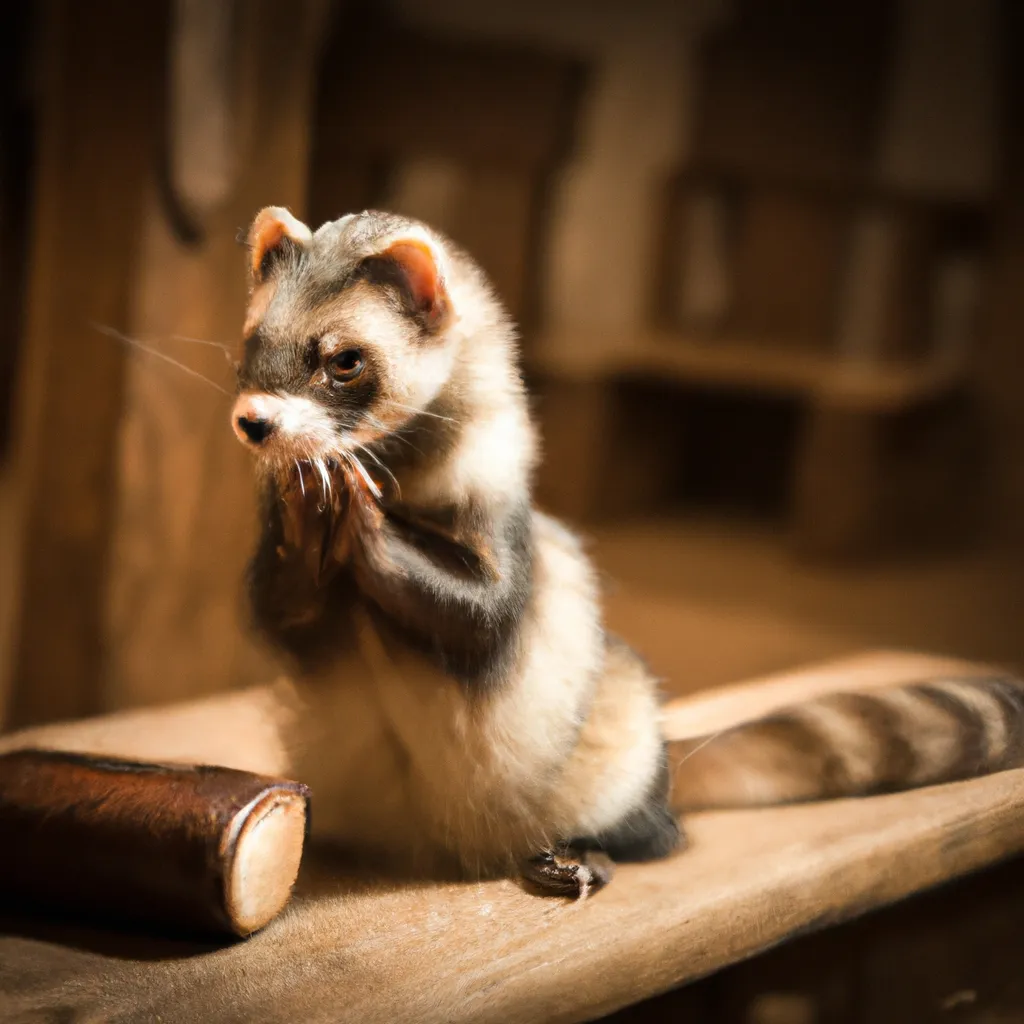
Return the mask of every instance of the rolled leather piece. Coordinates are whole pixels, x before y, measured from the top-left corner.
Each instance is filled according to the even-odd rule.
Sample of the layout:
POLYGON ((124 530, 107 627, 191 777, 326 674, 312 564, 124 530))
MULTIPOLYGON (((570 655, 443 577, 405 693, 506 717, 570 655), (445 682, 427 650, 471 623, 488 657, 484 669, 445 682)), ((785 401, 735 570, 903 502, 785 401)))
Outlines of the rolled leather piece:
POLYGON ((302 784, 222 767, 147 763, 59 751, 22 749, 0 755, 0 904, 14 909, 89 916, 110 923, 129 921, 162 930, 248 935, 271 921, 287 903, 299 869, 308 820, 309 791, 302 784))

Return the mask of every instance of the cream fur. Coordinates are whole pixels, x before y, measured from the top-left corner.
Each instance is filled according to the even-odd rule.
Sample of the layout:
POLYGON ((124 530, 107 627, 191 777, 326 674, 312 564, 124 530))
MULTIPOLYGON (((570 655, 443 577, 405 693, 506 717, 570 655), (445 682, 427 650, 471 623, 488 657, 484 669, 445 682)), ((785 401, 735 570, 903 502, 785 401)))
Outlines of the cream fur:
POLYGON ((618 651, 603 661, 596 588, 590 564, 576 539, 550 518, 536 514, 537 580, 521 661, 514 678, 493 696, 474 696, 412 654, 385 650, 372 626, 363 622, 361 652, 351 663, 334 666, 326 676, 299 681, 303 708, 293 728, 292 743, 301 777, 314 788, 314 829, 320 834, 430 870, 454 858, 472 873, 506 868, 511 860, 534 853, 557 838, 592 832, 612 824, 643 797, 656 770, 660 751, 659 712, 652 681, 638 662, 618 651))

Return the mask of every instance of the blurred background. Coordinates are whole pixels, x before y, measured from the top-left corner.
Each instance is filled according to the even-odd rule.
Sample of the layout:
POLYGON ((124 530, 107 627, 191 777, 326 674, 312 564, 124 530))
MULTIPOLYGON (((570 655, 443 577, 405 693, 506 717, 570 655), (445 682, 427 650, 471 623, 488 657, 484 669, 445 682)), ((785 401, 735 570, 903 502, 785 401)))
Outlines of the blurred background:
POLYGON ((9 726, 191 696, 266 678, 275 668, 246 632, 240 578, 256 525, 249 466, 227 423, 233 372, 222 348, 238 343, 246 288, 238 234, 263 204, 286 205, 312 224, 372 205, 394 208, 433 222, 474 252, 523 326, 523 353, 547 452, 537 485, 542 504, 585 529, 607 581, 610 619, 678 693, 872 646, 912 647, 1024 665, 1024 343, 1024 15, 1015 0, 703 0, 621 3, 574 0, 435 0, 431 4, 258 0, 56 0, 2 6, 0 81, 0 436, 4 448, 0 524, 0 725, 9 726))

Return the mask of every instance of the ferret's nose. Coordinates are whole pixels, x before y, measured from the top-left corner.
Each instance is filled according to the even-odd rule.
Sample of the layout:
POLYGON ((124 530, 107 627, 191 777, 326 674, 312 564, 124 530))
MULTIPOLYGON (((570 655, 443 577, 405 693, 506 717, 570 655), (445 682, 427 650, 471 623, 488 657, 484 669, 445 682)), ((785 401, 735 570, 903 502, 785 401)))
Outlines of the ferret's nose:
POLYGON ((249 442, 258 445, 263 443, 275 429, 272 421, 260 418, 249 418, 242 416, 237 418, 236 423, 237 428, 249 442))
POLYGON ((273 433, 276 426, 271 410, 259 395, 243 395, 237 401, 233 411, 232 422, 236 434, 243 443, 254 446, 261 446, 273 433))

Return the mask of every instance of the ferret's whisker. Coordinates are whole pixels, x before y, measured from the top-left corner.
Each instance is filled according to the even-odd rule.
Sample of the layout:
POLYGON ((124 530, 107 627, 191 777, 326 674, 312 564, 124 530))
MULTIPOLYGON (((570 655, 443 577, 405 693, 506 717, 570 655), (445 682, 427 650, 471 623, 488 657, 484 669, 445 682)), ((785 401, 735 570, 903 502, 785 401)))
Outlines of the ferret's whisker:
POLYGON ((393 440, 402 442, 407 445, 414 451, 421 455, 425 453, 408 438, 402 434, 402 428, 392 431, 385 424, 375 417, 369 414, 365 414, 365 418, 369 425, 380 431, 385 435, 387 441, 393 440))
POLYGON ((399 499, 401 495, 401 488, 399 482, 390 469, 374 452, 361 443, 357 445, 359 450, 369 456, 388 476, 394 485, 399 499))
POLYGON ((687 754, 673 764, 677 768, 715 740, 722 736, 728 729, 721 729, 707 737, 695 747, 686 753, 687 754))
POLYGON ((393 401, 390 404, 396 408, 405 411, 410 412, 416 415, 420 415, 451 423, 457 422, 455 419, 425 410, 412 407, 393 401))
POLYGON ((415 452, 420 455, 424 455, 425 454, 422 449, 413 443, 410 439, 403 435, 400 431, 397 431, 391 436, 396 440, 407 445, 415 452))
POLYGON ((321 485, 323 496, 325 502, 329 501, 329 496, 333 494, 328 472, 322 458, 318 457, 313 460, 313 464, 318 472, 320 477, 321 485))
POLYGON ((134 347, 177 368, 186 374, 204 382, 221 393, 230 397, 230 393, 214 381, 194 369, 166 354, 145 344, 141 341, 124 334, 110 327, 93 323, 92 327, 101 333, 116 340, 134 347))
POLYGON ((379 500, 382 498, 382 493, 377 485, 370 476, 358 458, 352 453, 347 453, 349 461, 361 476, 375 498, 379 500))
POLYGON ((388 466, 382 461, 380 457, 364 444, 358 442, 357 448, 363 453, 371 458, 389 477, 397 486, 397 480, 388 466))
POLYGON ((298 459, 293 459, 294 463, 298 472, 298 474, 302 496, 305 497, 305 493, 304 477, 302 467, 298 459))
POLYGON ((172 340, 216 348, 223 352, 228 363, 233 366, 236 365, 234 353, 231 347, 227 344, 215 341, 174 334, 169 337, 172 340))

